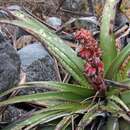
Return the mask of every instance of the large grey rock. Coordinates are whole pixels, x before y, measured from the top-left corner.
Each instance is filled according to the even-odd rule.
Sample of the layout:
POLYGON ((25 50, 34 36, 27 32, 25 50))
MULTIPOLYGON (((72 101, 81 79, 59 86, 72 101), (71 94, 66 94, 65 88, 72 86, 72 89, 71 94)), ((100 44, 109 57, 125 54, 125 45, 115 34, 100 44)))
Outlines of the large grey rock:
POLYGON ((0 93, 6 90, 7 90, 15 85, 19 82, 20 70, 20 59, 18 54, 17 53, 17 52, 8 41, 7 42, 1 34, 0 35, 0 93))
MULTIPOLYGON (((26 74, 26 81, 41 81, 58 80, 58 79, 55 67, 54 66, 54 60, 52 58, 43 46, 39 43, 33 43, 35 44, 28 45, 19 51, 20 59, 21 57, 22 66, 21 66, 24 71, 26 74)), ((19 94, 19 95, 35 93, 39 92, 43 92, 48 91, 45 89, 37 88, 35 85, 34 88, 22 89, 19 94)))

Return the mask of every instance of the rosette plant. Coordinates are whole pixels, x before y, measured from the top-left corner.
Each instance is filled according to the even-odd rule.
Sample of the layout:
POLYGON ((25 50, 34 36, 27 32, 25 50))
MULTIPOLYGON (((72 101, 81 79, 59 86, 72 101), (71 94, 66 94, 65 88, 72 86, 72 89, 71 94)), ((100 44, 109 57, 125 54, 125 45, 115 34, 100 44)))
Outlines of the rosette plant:
POLYGON ((50 126, 51 130, 69 130, 67 129, 77 130, 129 130, 130 128, 130 80, 128 77, 130 63, 129 59, 130 49, 130 44, 127 44, 124 48, 117 52, 116 44, 113 31, 114 22, 116 11, 116 7, 118 4, 117 0, 107 0, 103 11, 101 24, 100 39, 99 43, 94 39, 89 31, 82 29, 75 33, 75 39, 79 41, 80 45, 79 50, 77 55, 75 51, 65 44, 53 31, 48 29, 47 27, 25 11, 11 8, 9 9, 1 9, 2 13, 4 13, 3 18, 0 18, 0 22, 15 25, 20 27, 24 29, 39 39, 41 42, 44 41, 44 44, 48 49, 58 60, 77 82, 77 84, 73 84, 51 81, 29 82, 20 85, 0 94, 1 97, 11 93, 14 91, 19 89, 32 87, 35 85, 39 87, 50 89, 51 91, 42 93, 38 93, 29 95, 17 96, 6 99, 0 102, 1 107, 11 104, 26 102, 26 103, 33 102, 43 104, 46 106, 37 111, 33 112, 28 116, 4 128, 3 130, 32 130, 33 128, 37 128, 39 124, 55 124, 55 127, 50 126))

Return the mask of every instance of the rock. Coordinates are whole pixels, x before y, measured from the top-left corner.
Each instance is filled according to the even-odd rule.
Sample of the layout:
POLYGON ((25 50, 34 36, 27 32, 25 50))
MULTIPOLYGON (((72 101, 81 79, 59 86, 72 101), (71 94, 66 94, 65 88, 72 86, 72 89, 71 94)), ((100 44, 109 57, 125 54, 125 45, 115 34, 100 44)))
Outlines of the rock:
POLYGON ((116 14, 115 25, 115 29, 116 27, 119 28, 124 25, 130 23, 129 19, 126 17, 128 16, 126 16, 122 13, 119 11, 118 10, 116 14))
POLYGON ((79 28, 86 28, 86 29, 91 31, 93 33, 97 32, 98 30, 99 32, 99 23, 96 17, 94 16, 90 16, 92 17, 83 17, 79 18, 76 20, 75 21, 75 26, 79 28))
POLYGON ((77 11, 81 11, 83 8, 84 0, 65 0, 63 4, 63 8, 68 10, 77 11))
POLYGON ((130 33, 127 37, 127 43, 130 43, 130 33))
POLYGON ((8 41, 7 42, 1 34, 0 35, 0 92, 2 92, 9 89, 10 88, 15 86, 13 85, 15 85, 19 82, 20 72, 20 59, 18 54, 17 53, 17 52, 8 41))
MULTIPOLYGON (((57 74, 54 66, 54 62, 52 58, 43 46, 39 43, 33 43, 35 44, 28 45, 19 51, 19 53, 21 60, 22 64, 22 68, 26 74, 26 81, 41 81, 58 80, 57 74)), ((41 88, 37 88, 35 85, 34 88, 22 89, 19 94, 19 95, 35 93, 40 92, 44 92, 48 90, 41 88)))
POLYGON ((64 26, 61 26, 65 29, 64 30, 68 32, 68 31, 71 32, 73 28, 80 29, 81 28, 85 28, 90 31, 94 34, 95 34, 95 32, 99 31, 99 23, 96 17, 94 16, 90 16, 92 17, 84 17, 76 18, 72 18, 67 22, 66 22, 64 26))
POLYGON ((5 122, 10 123, 17 120, 22 116, 28 112, 24 110, 16 107, 14 106, 9 105, 2 115, 2 122, 5 122))
POLYGON ((33 63, 35 61, 44 57, 48 55, 50 56, 43 46, 39 43, 36 42, 36 43, 31 44, 26 46, 20 50, 19 49, 18 53, 20 56, 21 61, 21 65, 22 69, 24 69, 25 71, 26 67, 27 67, 33 63))
POLYGON ((22 10, 22 7, 21 7, 17 5, 10 5, 12 6, 8 6, 7 9, 12 10, 22 10))
POLYGON ((4 54, 0 54, 0 92, 6 91, 7 90, 17 84, 19 80, 19 72, 18 72, 16 67, 14 65, 9 57, 6 53, 2 53, 4 54))
MULTIPOLYGON (((30 82, 33 81, 52 81, 56 80, 54 81, 58 80, 54 66, 54 62, 49 60, 51 59, 49 58, 51 57, 47 56, 41 59, 39 59, 35 61, 29 66, 26 69, 26 81, 30 82)), ((49 90, 42 88, 38 88, 38 86, 34 86, 33 88, 22 89, 22 91, 20 91, 19 95, 30 94, 34 93, 43 92, 49 91, 49 90)))
POLYGON ((47 81, 52 80, 57 80, 57 78, 54 66, 54 61, 52 59, 51 60, 49 56, 45 56, 44 58, 39 59, 35 61, 29 66, 27 67, 26 71, 27 81, 45 81, 43 80, 47 81))
MULTIPOLYGON (((114 30, 117 30, 121 28, 126 25, 128 25, 129 28, 130 22, 127 16, 122 13, 123 12, 117 11, 116 15, 115 22, 114 30)), ((130 42, 129 38, 130 40, 130 35, 126 35, 128 36, 125 36, 120 39, 121 45, 123 47, 124 47, 130 42)), ((122 34, 123 36, 123 33, 122 34)))
POLYGON ((62 23, 61 19, 60 19, 56 17, 49 17, 46 22, 53 27, 57 29, 61 26, 62 23))

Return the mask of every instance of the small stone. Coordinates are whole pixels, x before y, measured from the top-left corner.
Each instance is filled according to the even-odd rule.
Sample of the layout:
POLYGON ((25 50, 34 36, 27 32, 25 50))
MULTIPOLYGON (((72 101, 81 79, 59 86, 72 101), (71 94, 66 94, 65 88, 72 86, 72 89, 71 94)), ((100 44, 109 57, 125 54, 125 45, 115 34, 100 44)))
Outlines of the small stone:
POLYGON ((2 115, 2 122, 5 122, 10 123, 17 120, 22 116, 28 112, 24 110, 16 107, 14 106, 9 105, 2 115))
POLYGON ((80 11, 82 7, 82 5, 84 1, 82 0, 65 0, 63 4, 63 8, 69 10, 76 11, 80 11))
POLYGON ((61 26, 62 22, 61 19, 60 19, 56 17, 50 17, 47 19, 47 23, 53 27, 57 29, 61 26))

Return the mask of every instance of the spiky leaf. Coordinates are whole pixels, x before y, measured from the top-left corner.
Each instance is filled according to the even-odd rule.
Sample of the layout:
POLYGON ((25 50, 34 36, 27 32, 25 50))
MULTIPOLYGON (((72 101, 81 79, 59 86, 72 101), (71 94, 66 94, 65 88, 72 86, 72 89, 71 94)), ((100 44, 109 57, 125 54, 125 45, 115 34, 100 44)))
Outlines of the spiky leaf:
POLYGON ((77 101, 75 102, 81 101, 85 99, 85 97, 77 94, 75 94, 71 92, 48 92, 44 93, 40 93, 28 95, 22 96, 17 96, 4 101, 0 102, 0 106, 4 106, 5 105, 17 103, 24 102, 31 102, 42 101, 40 102, 45 101, 49 101, 47 100, 54 101, 68 101, 66 100, 71 101, 77 101))
POLYGON ((118 118, 114 117, 109 117, 107 121, 107 123, 106 130, 119 130, 119 125, 118 118))
POLYGON ((28 82, 24 84, 22 84, 17 87, 15 87, 0 94, 0 97, 4 96, 16 90, 19 90, 23 88, 25 89, 27 88, 31 88, 35 86, 36 87, 38 87, 53 91, 59 91, 70 92, 81 95, 81 96, 85 96, 86 98, 93 95, 94 93, 95 92, 91 89, 89 89, 85 87, 78 85, 74 84, 62 83, 54 81, 39 81, 37 82, 28 82))
POLYGON ((35 126, 41 123, 44 124, 62 117, 65 117, 76 111, 81 110, 79 109, 84 109, 88 106, 87 105, 78 103, 69 103, 69 102, 61 105, 58 105, 53 107, 47 108, 34 113, 32 116, 27 119, 23 120, 24 121, 15 122, 14 125, 10 125, 4 129, 9 130, 19 130, 24 127, 27 126, 29 126, 26 128, 30 129, 35 126))
POLYGON ((109 79, 116 80, 120 81, 125 79, 128 78, 128 73, 130 66, 130 62, 128 58, 130 54, 130 44, 129 44, 124 48, 122 49, 120 53, 116 56, 111 65, 107 73, 106 77, 109 79), (124 68, 120 67, 124 64, 126 64, 124 68), (128 61, 127 63, 123 63, 126 62, 127 59, 128 61))
POLYGON ((109 69, 110 65, 117 54, 117 53, 115 45, 115 40, 113 34, 113 29, 115 14, 116 12, 117 0, 107 0, 104 8, 103 13, 101 24, 100 40, 100 46, 103 52, 103 56, 102 57, 105 67, 105 75, 107 71, 109 69))

